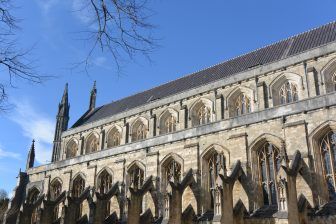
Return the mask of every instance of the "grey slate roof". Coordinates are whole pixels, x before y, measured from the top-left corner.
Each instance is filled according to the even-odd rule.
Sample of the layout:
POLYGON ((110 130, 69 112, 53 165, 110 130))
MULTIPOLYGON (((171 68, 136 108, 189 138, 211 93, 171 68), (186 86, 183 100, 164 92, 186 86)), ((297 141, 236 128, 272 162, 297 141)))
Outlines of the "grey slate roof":
POLYGON ((108 117, 110 117, 114 115, 159 99, 165 98, 174 94, 178 93, 216 81, 250 69, 253 67, 270 63, 292 56, 329 43, 335 41, 336 41, 336 21, 330 23, 300 34, 281 41, 232 59, 181 78, 153 88, 102 106, 97 108, 91 112, 86 112, 72 127, 76 127, 108 117))

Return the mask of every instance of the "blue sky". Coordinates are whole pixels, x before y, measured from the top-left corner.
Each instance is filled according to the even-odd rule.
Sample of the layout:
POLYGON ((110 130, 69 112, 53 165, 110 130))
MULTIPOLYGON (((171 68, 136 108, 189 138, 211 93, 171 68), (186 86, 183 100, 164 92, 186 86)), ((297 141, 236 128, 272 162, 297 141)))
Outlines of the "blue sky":
POLYGON ((220 0, 202 1, 152 0, 150 6, 155 12, 150 20, 156 25, 155 36, 160 39, 160 46, 151 55, 152 62, 138 55, 135 61, 124 62, 121 74, 117 72, 109 54, 99 53, 94 55, 88 74, 81 69, 70 69, 76 63, 84 59, 88 51, 90 45, 82 39, 86 38, 81 31, 85 30, 88 19, 86 14, 78 12, 78 4, 82 0, 17 0, 15 14, 21 19, 18 43, 24 48, 33 48, 31 55, 39 72, 56 76, 39 86, 17 80, 15 89, 9 89, 9 100, 13 107, 10 111, 0 114, 0 187, 11 193, 15 185, 18 171, 25 168, 26 158, 32 139, 36 139, 36 166, 50 159, 57 106, 62 94, 65 83, 69 82, 70 126, 87 110, 89 102, 89 94, 93 81, 97 79, 98 96, 96 105, 101 105, 144 90, 157 85, 196 71, 271 43, 335 20, 336 1, 332 0, 317 1, 313 0, 284 0, 280 1, 270 0, 247 1, 239 0, 224 1, 220 0))

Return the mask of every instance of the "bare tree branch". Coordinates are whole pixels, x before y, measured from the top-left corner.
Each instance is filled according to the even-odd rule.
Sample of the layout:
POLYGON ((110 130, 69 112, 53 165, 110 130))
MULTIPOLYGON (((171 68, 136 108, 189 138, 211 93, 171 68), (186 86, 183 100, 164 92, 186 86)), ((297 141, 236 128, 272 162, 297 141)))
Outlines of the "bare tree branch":
POLYGON ((150 59, 149 55, 156 46, 156 40, 152 37, 151 32, 155 27, 148 21, 151 12, 147 7, 148 3, 147 0, 84 0, 82 11, 91 12, 93 18, 89 26, 88 33, 88 39, 94 41, 85 61, 85 65, 87 66, 94 52, 97 48, 101 50, 101 52, 107 52, 111 54, 118 70, 120 69, 120 62, 126 57, 133 60, 135 55, 141 54, 150 59))
POLYGON ((35 83, 41 83, 44 77, 40 75, 36 72, 32 63, 27 57, 29 53, 29 50, 22 50, 18 49, 17 44, 18 41, 15 38, 15 32, 19 29, 17 25, 18 19, 14 17, 11 12, 15 9, 12 4, 12 0, 0 0, 0 69, 3 75, 0 80, 0 111, 5 110, 5 103, 7 99, 7 94, 6 87, 14 87, 14 79, 23 80, 35 83))

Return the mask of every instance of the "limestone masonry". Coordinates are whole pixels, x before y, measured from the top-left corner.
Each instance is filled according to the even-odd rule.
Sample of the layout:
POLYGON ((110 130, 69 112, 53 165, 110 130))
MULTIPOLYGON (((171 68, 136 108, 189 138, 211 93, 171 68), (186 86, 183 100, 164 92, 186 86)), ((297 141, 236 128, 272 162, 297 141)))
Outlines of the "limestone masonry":
POLYGON ((175 224, 188 223, 199 223, 252 224, 256 223, 295 224, 336 223, 336 38, 336 21, 325 25, 159 86, 100 107, 96 107, 97 88, 95 82, 91 92, 88 110, 68 129, 69 113, 68 86, 66 85, 58 110, 51 164, 34 167, 35 147, 33 142, 28 155, 26 171, 19 173, 12 198, 0 203, 0 223, 6 224, 93 223, 125 223, 134 224, 167 223, 175 224))

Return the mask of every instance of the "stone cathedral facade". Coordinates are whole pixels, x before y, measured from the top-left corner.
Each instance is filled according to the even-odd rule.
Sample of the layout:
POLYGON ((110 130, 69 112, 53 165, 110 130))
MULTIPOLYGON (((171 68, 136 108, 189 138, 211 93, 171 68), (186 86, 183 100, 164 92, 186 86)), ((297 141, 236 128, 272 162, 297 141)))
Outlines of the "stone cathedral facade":
POLYGON ((29 152, 26 171, 19 173, 12 198, 1 205, 0 219, 3 224, 46 223, 118 223, 141 224, 158 223, 245 224, 264 223, 285 224, 336 223, 336 21, 311 30, 148 90, 99 107, 95 105, 97 92, 95 83, 90 95, 89 109, 68 129, 69 114, 68 87, 67 85, 58 109, 52 159, 50 164, 34 167, 35 148, 33 144, 29 152))

